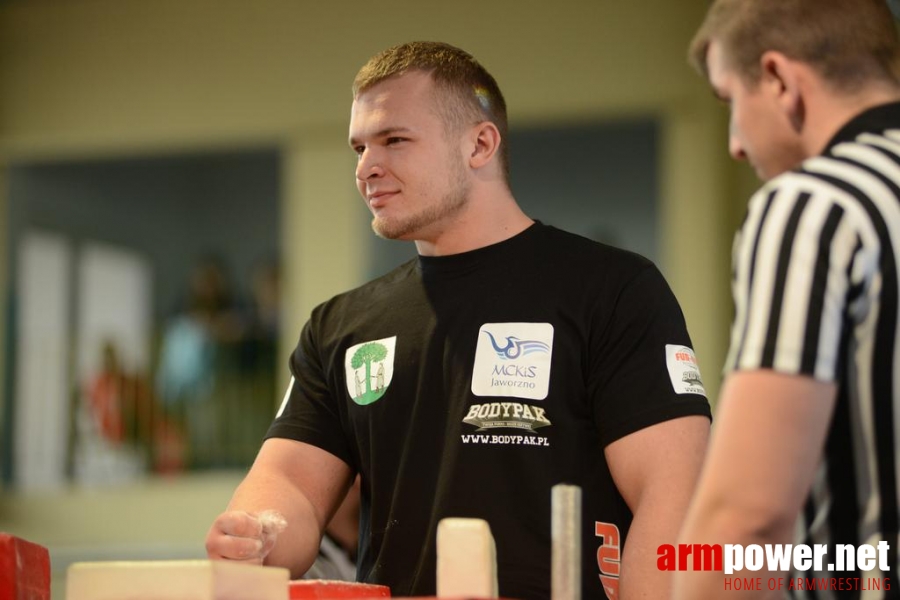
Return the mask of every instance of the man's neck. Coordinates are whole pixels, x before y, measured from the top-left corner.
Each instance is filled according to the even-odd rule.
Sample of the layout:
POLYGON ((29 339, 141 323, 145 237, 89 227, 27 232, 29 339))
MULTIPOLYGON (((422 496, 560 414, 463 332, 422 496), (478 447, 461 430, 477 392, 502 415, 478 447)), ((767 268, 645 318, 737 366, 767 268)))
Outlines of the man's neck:
POLYGON ((807 121, 813 126, 807 127, 807 134, 804 139, 804 150, 807 156, 816 156, 822 153, 840 129, 855 117, 869 109, 885 104, 900 101, 900 86, 874 84, 867 87, 864 91, 850 95, 842 95, 831 93, 821 93, 818 102, 807 102, 807 121))
POLYGON ((449 222, 439 225, 440 229, 432 232, 424 239, 415 241, 418 253, 423 256, 443 256, 467 252, 498 243, 515 236, 529 227, 534 221, 523 212, 509 191, 504 186, 503 190, 492 190, 492 193, 478 194, 469 199, 466 209, 449 222))

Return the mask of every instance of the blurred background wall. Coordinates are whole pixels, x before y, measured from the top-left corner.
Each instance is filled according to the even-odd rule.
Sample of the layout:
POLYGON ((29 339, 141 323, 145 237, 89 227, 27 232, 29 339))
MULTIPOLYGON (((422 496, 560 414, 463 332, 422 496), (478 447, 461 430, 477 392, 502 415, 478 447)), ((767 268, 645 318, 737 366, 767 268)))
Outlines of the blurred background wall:
POLYGON ((553 3, 506 0, 431 3, 395 0, 376 3, 281 0, 7 0, 0 3, 0 271, 3 317, 0 321, 1 465, 6 475, 0 493, 0 528, 50 547, 57 575, 72 559, 202 557, 206 528, 226 503, 246 464, 214 461, 195 471, 165 460, 147 475, 79 482, 70 438, 79 425, 29 424, 49 440, 28 450, 37 454, 56 444, 63 475, 31 486, 16 485, 14 427, 27 411, 14 403, 24 380, 34 379, 47 412, 64 405, 70 416, 79 414, 84 376, 101 361, 77 356, 85 299, 87 264, 123 264, 122 289, 147 289, 148 303, 130 322, 144 323, 135 334, 151 351, 132 360, 150 389, 162 361, 159 333, 194 264, 207 251, 229 258, 233 277, 249 288, 252 265, 269 259, 279 265, 280 283, 274 387, 245 388, 237 402, 251 401, 267 420, 287 380, 286 359, 312 306, 387 269, 414 252, 410 245, 375 240, 353 182, 354 155, 346 146, 351 80, 369 56, 391 45, 415 39, 445 40, 469 51, 496 76, 509 104, 514 192, 532 217, 649 255, 659 264, 683 306, 711 400, 718 392, 731 312, 728 290, 730 241, 755 182, 745 167, 732 165, 726 151, 727 115, 685 61, 686 47, 708 3, 704 0, 621 2, 562 0, 553 3), (21 339, 23 326, 56 337, 66 356, 45 357, 21 339), (46 374, 18 374, 29 352, 46 365, 46 374), (28 278, 19 272, 47 273, 71 273, 62 282, 28 278), (21 302, 23 287, 45 302, 21 302), (90 255, 84 245, 108 251, 90 255))

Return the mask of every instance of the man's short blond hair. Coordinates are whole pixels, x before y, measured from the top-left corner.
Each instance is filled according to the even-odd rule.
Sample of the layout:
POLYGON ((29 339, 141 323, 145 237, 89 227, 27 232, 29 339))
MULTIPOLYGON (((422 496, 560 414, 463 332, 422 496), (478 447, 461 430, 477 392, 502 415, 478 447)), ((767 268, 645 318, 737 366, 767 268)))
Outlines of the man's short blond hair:
POLYGON ((885 0, 715 0, 690 46, 689 59, 700 72, 708 77, 707 55, 710 44, 714 41, 720 44, 728 67, 749 84, 757 84, 761 75, 760 58, 767 51, 778 51, 790 58, 809 64, 837 89, 851 90, 871 80, 882 80, 897 83, 898 37, 896 25, 885 0))
POLYGON ((421 71, 429 74, 436 86, 437 100, 436 105, 449 130, 454 131, 485 121, 493 123, 499 129, 501 140, 499 152, 501 169, 507 182, 509 177, 509 163, 507 139, 508 127, 506 105, 498 85, 490 73, 469 54, 462 50, 448 44, 436 42, 410 42, 389 48, 371 58, 359 71, 354 81, 352 89, 354 98, 382 81, 413 71, 421 71))

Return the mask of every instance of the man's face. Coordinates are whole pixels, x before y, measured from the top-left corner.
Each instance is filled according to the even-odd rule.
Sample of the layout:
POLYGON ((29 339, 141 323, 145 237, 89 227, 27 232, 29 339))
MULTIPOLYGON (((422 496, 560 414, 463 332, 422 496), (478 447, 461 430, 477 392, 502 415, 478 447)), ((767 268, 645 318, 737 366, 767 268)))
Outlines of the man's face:
POLYGON ((721 45, 714 40, 709 47, 707 55, 707 66, 710 82, 717 97, 727 103, 730 109, 729 152, 735 160, 747 160, 754 168, 761 179, 767 180, 795 167, 805 158, 798 137, 791 124, 790 119, 778 101, 778 83, 765 78, 756 85, 749 85, 733 70, 729 67, 721 45))
POLYGON ((462 133, 448 132, 437 108, 432 80, 427 73, 411 72, 379 83, 357 96, 352 106, 349 136, 351 145, 358 157, 356 172, 357 187, 374 217, 372 225, 377 234, 388 239, 430 240, 442 233, 465 208, 469 194, 469 173, 463 156, 462 133))

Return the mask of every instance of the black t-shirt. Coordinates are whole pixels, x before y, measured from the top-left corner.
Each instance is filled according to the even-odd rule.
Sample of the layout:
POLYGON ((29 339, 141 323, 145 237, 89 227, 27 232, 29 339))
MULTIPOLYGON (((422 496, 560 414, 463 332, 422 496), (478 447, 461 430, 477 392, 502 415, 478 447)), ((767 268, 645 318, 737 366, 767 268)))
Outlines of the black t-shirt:
POLYGON ((336 455, 362 476, 362 514, 358 577, 363 581, 388 585, 395 596, 435 594, 437 524, 443 517, 471 517, 487 519, 496 540, 500 595, 525 600, 547 600, 550 590, 550 488, 560 482, 580 485, 583 493, 583 597, 604 598, 602 584, 617 586, 618 562, 632 516, 614 484, 604 457, 604 446, 642 428, 680 416, 710 414, 680 307, 657 269, 645 259, 538 223, 505 242, 462 254, 414 259, 383 277, 316 307, 289 362, 294 378, 283 405, 267 436, 302 440, 336 455))

